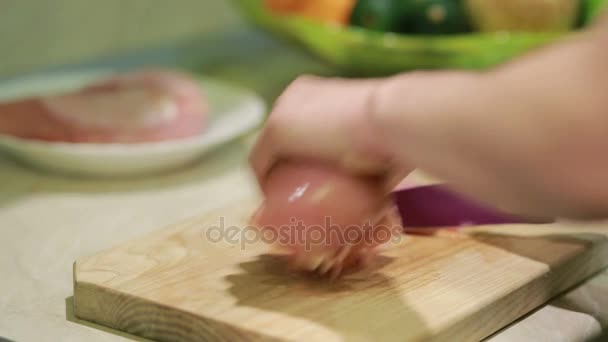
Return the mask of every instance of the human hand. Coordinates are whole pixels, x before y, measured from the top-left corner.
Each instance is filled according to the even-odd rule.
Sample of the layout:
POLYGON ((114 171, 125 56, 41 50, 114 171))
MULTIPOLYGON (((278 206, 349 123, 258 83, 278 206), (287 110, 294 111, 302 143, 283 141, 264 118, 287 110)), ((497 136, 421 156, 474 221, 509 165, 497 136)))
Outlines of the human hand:
POLYGON ((281 160, 298 159, 313 159, 331 164, 355 175, 372 175, 381 177, 388 192, 408 174, 411 168, 395 160, 378 138, 371 115, 373 110, 374 93, 382 83, 383 79, 354 80, 340 79, 329 79, 310 76, 302 76, 295 80, 278 99, 250 155, 250 163, 261 186, 270 170, 281 160))
POLYGON ((400 226, 389 193, 409 171, 404 164, 396 162, 379 141, 372 119, 374 93, 382 83, 382 79, 362 80, 328 79, 306 76, 293 82, 278 100, 251 154, 251 163, 266 199, 251 221, 262 230, 270 229, 273 235, 288 233, 290 237, 285 241, 279 241, 278 245, 292 252, 292 264, 295 268, 312 271, 335 278, 344 270, 356 265, 368 265, 378 246, 388 242, 400 226), (320 238, 313 238, 313 233, 320 234, 320 238))

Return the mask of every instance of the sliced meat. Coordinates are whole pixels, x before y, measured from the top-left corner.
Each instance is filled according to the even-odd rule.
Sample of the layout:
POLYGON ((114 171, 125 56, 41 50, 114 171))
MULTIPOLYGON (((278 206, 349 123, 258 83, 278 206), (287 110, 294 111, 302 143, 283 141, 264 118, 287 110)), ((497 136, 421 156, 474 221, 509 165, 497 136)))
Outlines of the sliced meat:
POLYGON ((187 75, 173 71, 153 70, 145 70, 115 76, 70 93, 55 96, 31 98, 0 104, 0 133, 13 135, 23 138, 41 140, 86 143, 135 143, 159 141, 183 138, 201 133, 205 127, 209 108, 207 100, 196 81, 187 75))
POLYGON ((262 230, 267 241, 291 252, 293 265, 297 268, 336 276, 346 269, 367 261, 374 255, 375 248, 389 241, 401 228, 398 217, 393 207, 392 201, 388 201, 378 181, 374 178, 352 176, 330 166, 314 162, 303 161, 281 163, 272 170, 263 186, 265 200, 263 205, 254 217, 253 223, 262 230))

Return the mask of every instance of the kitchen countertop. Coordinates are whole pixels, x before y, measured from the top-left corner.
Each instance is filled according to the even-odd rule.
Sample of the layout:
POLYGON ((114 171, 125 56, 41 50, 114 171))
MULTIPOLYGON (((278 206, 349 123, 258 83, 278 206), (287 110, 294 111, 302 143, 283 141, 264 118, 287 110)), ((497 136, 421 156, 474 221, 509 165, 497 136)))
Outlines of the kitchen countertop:
MULTIPOLYGON (((222 148, 201 160, 197 165, 159 177, 150 177, 127 180, 104 180, 70 179, 37 171, 21 165, 7 156, 0 156, 0 230, 0 269, 2 273, 0 285, 0 335, 16 341, 115 341, 134 337, 109 329, 75 319, 71 311, 72 293, 72 264, 77 258, 104 250, 126 240, 152 232, 170 224, 198 215, 207 210, 223 206, 250 196, 256 191, 245 163, 249 144, 240 141, 222 148)), ((604 272, 489 339, 493 342, 514 341, 582 341, 596 334, 608 321, 608 272, 604 272)))
MULTIPOLYGON (((72 313, 72 264, 77 258, 96 253, 129 239, 152 232, 171 224, 248 197, 256 191, 246 164, 249 142, 243 138, 208 155, 195 165, 163 175, 117 180, 99 180, 72 178, 50 174, 22 165, 6 155, 0 154, 0 303, 0 336, 17 341, 112 341, 142 339, 93 324, 75 319, 72 313)), ((608 271, 601 273, 488 339, 493 342, 514 341, 583 341, 598 333, 608 322, 608 271)), ((170 64, 176 61, 205 73, 254 88, 270 101, 299 72, 329 73, 326 66, 263 40, 246 61, 234 59, 242 45, 231 50, 232 59, 226 54, 216 53, 201 63, 203 54, 159 53, 151 61, 157 64, 170 64)), ((141 58, 122 59, 122 65, 131 66, 142 62, 141 58)), ((105 63, 117 63, 114 59, 105 63)))

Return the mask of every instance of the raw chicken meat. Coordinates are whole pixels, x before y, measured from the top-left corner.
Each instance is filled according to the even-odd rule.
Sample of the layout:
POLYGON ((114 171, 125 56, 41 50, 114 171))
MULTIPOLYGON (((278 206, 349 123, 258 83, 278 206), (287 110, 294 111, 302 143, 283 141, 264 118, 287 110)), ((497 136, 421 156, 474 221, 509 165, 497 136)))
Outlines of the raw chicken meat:
POLYGON ((31 98, 0 104, 0 133, 30 139, 50 141, 84 143, 139 143, 184 138, 201 133, 205 128, 208 111, 208 103, 198 84, 187 75, 175 71, 153 70, 144 70, 114 76, 73 92, 54 96, 31 98))
POLYGON ((265 197, 265 201, 252 220, 254 225, 262 230, 266 241, 290 252, 293 266, 299 270, 314 271, 334 279, 347 269, 359 266, 366 266, 376 254, 377 247, 389 242, 392 237, 401 232, 401 225, 392 201, 386 197, 377 179, 370 177, 356 177, 345 173, 333 167, 316 162, 302 161, 281 163, 272 169, 262 187, 265 197))

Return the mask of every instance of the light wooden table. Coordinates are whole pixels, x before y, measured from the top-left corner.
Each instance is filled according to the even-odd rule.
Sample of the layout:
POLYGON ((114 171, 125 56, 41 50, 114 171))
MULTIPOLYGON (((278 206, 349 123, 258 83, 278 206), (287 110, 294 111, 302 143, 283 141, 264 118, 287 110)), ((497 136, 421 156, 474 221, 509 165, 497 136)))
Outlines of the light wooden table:
MULTIPOLYGON (((248 144, 241 140, 211 154, 192 167, 161 176, 119 180, 99 180, 77 179, 44 173, 21 165, 5 155, 0 156, 0 336, 19 341, 114 341, 135 337, 75 319, 71 311, 72 281, 72 263, 79 257, 101 251, 125 240, 149 233, 169 224, 198 215, 205 211, 246 198, 256 191, 246 165, 248 144)), ((328 68, 300 54, 287 50, 257 36, 238 37, 222 51, 215 49, 211 55, 207 49, 184 52, 169 50, 148 56, 107 60, 103 63, 131 66, 149 62, 186 65, 224 79, 255 88, 268 100, 272 99, 288 81, 301 72, 330 73, 328 68), (248 58, 241 58, 245 52, 248 58)), ((608 321, 608 272, 601 274, 492 337, 490 341, 582 341, 597 333, 608 321)))

